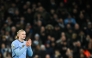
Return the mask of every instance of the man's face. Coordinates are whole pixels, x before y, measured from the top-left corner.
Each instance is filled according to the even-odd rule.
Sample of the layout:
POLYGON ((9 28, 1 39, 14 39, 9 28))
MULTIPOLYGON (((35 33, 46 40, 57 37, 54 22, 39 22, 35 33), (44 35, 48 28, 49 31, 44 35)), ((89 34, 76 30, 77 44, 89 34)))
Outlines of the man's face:
POLYGON ((19 38, 24 39, 26 38, 26 32, 24 31, 19 33, 19 38))

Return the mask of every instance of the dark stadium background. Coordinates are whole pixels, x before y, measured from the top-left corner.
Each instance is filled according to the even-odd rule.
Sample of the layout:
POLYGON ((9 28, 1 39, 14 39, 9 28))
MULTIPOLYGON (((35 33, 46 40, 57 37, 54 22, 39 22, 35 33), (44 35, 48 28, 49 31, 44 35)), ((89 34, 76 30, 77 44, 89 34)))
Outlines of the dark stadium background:
MULTIPOLYGON (((11 43, 14 39, 15 41, 16 32, 20 29, 24 29, 27 33, 27 39, 30 38, 32 39, 32 48, 34 53, 32 57, 33 58, 91 58, 92 56, 92 4, 91 0, 0 0, 0 58, 12 58, 11 55, 11 43)), ((27 58, 29 58, 28 56, 27 58)))

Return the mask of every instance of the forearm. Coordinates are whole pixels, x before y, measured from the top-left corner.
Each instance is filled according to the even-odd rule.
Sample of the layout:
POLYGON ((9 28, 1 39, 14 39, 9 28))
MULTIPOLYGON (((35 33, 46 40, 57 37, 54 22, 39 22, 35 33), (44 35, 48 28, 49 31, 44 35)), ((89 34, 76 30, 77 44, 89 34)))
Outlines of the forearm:
POLYGON ((28 57, 29 55, 30 57, 34 54, 33 53, 31 46, 27 48, 28 57))

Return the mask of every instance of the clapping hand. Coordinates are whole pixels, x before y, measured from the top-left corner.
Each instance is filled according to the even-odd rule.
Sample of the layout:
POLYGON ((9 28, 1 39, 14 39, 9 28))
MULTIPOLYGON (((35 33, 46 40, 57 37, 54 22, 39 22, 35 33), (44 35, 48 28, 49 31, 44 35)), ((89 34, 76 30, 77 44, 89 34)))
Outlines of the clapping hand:
POLYGON ((26 46, 31 46, 32 44, 32 42, 30 38, 27 42, 26 40, 26 46))

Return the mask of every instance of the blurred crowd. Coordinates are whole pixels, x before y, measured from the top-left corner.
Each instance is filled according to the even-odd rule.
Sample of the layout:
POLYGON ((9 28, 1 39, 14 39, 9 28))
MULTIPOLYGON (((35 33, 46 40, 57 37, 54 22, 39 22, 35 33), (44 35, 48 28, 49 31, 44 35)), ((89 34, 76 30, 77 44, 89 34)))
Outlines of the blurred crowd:
MULTIPOLYGON (((24 29, 26 32, 27 38, 24 40, 26 40, 29 38, 33 39, 32 40, 32 48, 34 53, 32 57, 33 58, 92 58, 92 19, 92 9, 91 0, 1 0, 0 3, 0 58, 12 58, 11 55, 11 42, 16 39, 15 38, 16 34, 19 29, 24 29)), ((28 56, 27 58, 29 58, 28 56)))

